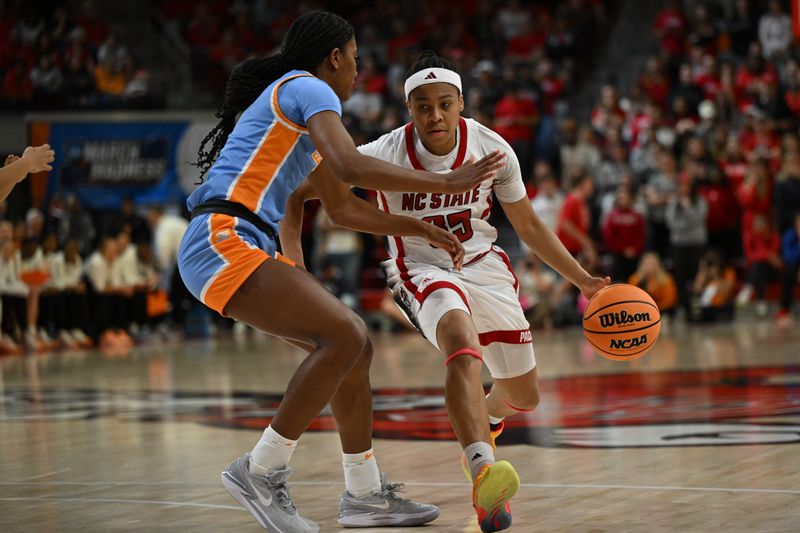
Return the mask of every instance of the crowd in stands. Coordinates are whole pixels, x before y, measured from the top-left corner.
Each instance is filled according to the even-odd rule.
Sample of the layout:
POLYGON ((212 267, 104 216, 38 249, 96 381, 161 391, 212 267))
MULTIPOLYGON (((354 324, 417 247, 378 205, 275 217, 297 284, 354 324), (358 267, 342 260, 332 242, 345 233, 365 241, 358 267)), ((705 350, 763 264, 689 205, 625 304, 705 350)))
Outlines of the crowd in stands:
MULTIPOLYGON (((538 190, 532 201, 535 210, 553 226, 568 249, 592 269, 646 288, 667 315, 679 309, 688 320, 709 321, 731 319, 737 307, 746 307, 754 300, 756 316, 768 316, 768 299, 780 300, 775 317, 780 323, 788 320, 797 282, 800 227, 800 114, 800 53, 784 3, 776 0, 760 3, 736 0, 726 12, 720 2, 691 2, 687 11, 681 2, 666 2, 652 27, 659 40, 659 53, 646 59, 639 81, 631 87, 603 86, 589 124, 582 126, 569 117, 560 121, 558 157, 537 161, 534 176, 538 190)), ((527 275, 529 299, 555 309, 575 307, 570 297, 542 295, 542 286, 559 287, 544 274, 527 275)), ((530 261, 521 267, 537 272, 543 271, 530 261)))
POLYGON ((94 1, 55 3, 32 0, 17 0, 0 3, 0 109, 102 109, 151 107, 154 103, 149 86, 149 72, 137 64, 125 43, 121 43, 100 14, 94 1))
MULTIPOLYGON (((443 4, 383 2, 368 8, 346 2, 335 7, 356 26, 361 60, 353 98, 344 105, 345 119, 356 142, 369 141, 407 121, 401 89, 406 70, 421 49, 432 49, 454 62, 464 81, 465 113, 500 132, 517 154, 535 209, 586 267, 647 288, 669 315, 677 311, 692 321, 732 317, 735 302, 744 307, 754 298, 759 317, 768 314, 767 298, 780 293, 779 320, 788 317, 797 275, 795 214, 800 208, 800 139, 797 132, 800 107, 800 59, 786 5, 782 1, 666 2, 651 26, 660 50, 644 62, 639 80, 632 87, 603 86, 589 120, 571 116, 564 103, 608 28, 609 6, 598 0, 541 3, 477 1, 463 3, 456 15, 443 4)), ((193 52, 195 75, 221 92, 229 69, 247 55, 273 53, 284 30, 302 7, 257 1, 247 2, 161 3, 166 16, 180 22, 193 52), (270 27, 271 32, 253 32, 254 27, 270 27)), ((370 236, 358 239, 326 226, 311 208, 307 221, 308 240, 317 275, 353 302, 353 286, 369 293, 373 256, 386 252, 370 236)), ((535 258, 522 254, 519 266, 525 304, 558 325, 580 319, 577 294, 535 258)), ((493 221, 502 227, 502 212, 494 212, 493 221)))
POLYGON ((181 282, 175 266, 178 246, 188 223, 183 217, 166 213, 158 205, 147 208, 145 217, 138 214, 131 198, 125 198, 119 211, 93 217, 81 208, 76 196, 52 202, 47 214, 31 207, 24 221, 14 224, 9 221, 0 221, 0 296, 2 300, 2 319, 0 323, 0 354, 83 347, 98 343, 104 348, 127 348, 136 340, 172 335, 183 328, 191 297, 181 282))
MULTIPOLYGON (((652 295, 665 315, 700 321, 729 320, 737 307, 753 306, 756 316, 768 316, 768 300, 778 301, 776 319, 785 322, 790 315, 800 268, 800 52, 783 1, 666 2, 652 25, 660 50, 641 64, 641 75, 632 86, 603 85, 590 118, 572 116, 566 102, 606 34, 611 4, 598 0, 529 3, 517 1, 467 0, 454 13, 447 3, 385 2, 367 6, 359 2, 337 2, 335 8, 356 26, 361 61, 353 98, 344 105, 344 120, 357 143, 367 142, 407 121, 401 90, 406 70, 421 49, 432 49, 454 62, 464 81, 465 114, 500 132, 516 152, 534 209, 588 270, 638 285, 652 295)), ((96 225, 73 197, 53 201, 42 231, 0 226, 2 264, 44 261, 59 252, 72 266, 73 278, 56 266, 47 284, 35 290, 4 278, 0 288, 14 313, 3 319, 4 343, 49 337, 102 339, 105 331, 119 338, 152 324, 152 313, 142 314, 142 296, 158 286, 171 294, 172 320, 181 323, 191 302, 177 280, 162 273, 170 261, 152 255, 171 246, 151 245, 154 221, 138 221, 131 204, 123 223, 96 225), (58 319, 80 303, 83 286, 90 310, 115 309, 87 325, 58 319), (32 305, 31 294, 38 294, 39 305, 32 305), (42 246, 32 250, 31 236, 42 246)), ((191 48, 195 80, 221 93, 229 70, 245 57, 272 53, 300 9, 331 8, 331 1, 306 4, 260 1, 214 2, 160 2, 162 13, 180 27, 191 48)), ((303 237, 307 265, 329 288, 355 309, 381 312, 399 319, 377 265, 386 255, 383 239, 335 228, 314 205, 307 206, 303 237)), ((579 322, 582 300, 571 285, 522 247, 508 251, 516 258, 521 300, 535 328, 579 322)), ((112 36, 76 16, 62 24, 25 18, 21 7, 8 39, 21 39, 31 26, 41 26, 63 61, 79 55, 88 63, 107 61, 110 53, 99 51, 112 36), (71 53, 66 28, 84 28, 80 54, 71 53)), ((186 222, 176 216, 164 232, 173 243, 186 222)), ((502 229, 505 223, 501 210, 495 209, 491 220, 502 229)))

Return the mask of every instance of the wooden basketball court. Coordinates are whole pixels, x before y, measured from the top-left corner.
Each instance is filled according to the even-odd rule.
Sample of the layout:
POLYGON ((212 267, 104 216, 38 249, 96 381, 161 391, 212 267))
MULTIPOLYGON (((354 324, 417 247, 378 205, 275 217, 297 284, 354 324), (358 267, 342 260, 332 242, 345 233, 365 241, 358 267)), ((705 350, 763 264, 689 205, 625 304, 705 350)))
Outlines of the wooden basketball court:
MULTIPOLYGON (((800 531, 800 332, 794 327, 779 330, 770 323, 743 322, 725 326, 691 328, 674 323, 645 358, 629 363, 607 361, 593 354, 578 331, 534 334, 543 401, 534 414, 510 419, 497 456, 513 462, 524 484, 512 503, 515 531, 610 531, 800 531)), ((129 353, 76 352, 0 359, 0 531, 260 531, 254 519, 225 492, 219 477, 222 469, 254 444, 278 403, 283 385, 304 354, 264 336, 251 334, 247 339, 139 346, 129 353)), ((451 439, 441 393, 445 367, 430 346, 416 334, 377 335, 372 382, 375 393, 375 446, 379 465, 414 498, 439 505, 442 513, 430 531, 478 532, 470 503, 470 489, 458 464, 459 448, 451 439)), ((330 416, 323 412, 294 455, 293 493, 298 507, 326 531, 336 531, 338 497, 343 487, 338 441, 330 416)))

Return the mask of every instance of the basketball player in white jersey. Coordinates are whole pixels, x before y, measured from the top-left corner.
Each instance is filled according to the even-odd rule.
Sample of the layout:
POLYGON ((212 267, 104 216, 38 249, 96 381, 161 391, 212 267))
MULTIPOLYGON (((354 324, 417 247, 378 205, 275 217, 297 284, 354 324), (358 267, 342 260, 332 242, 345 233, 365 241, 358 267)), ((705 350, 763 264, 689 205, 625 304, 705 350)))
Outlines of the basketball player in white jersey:
MULTIPOLYGON (((447 367, 445 394, 448 413, 462 448, 462 465, 473 483, 473 503, 482 532, 502 531, 512 524, 508 502, 519 488, 519 477, 507 461, 494 462, 494 441, 503 429, 503 418, 534 409, 539 402, 537 374, 530 328, 518 301, 518 282, 506 253, 494 244, 498 234, 488 221, 494 193, 519 237, 542 259, 580 289, 588 299, 611 280, 591 276, 576 261, 530 207, 517 159, 509 145, 496 133, 475 121, 459 116, 464 106, 460 78, 449 63, 430 52, 424 52, 411 70, 405 85, 407 107, 414 121, 358 148, 363 153, 397 165, 446 173, 472 158, 478 158, 498 150, 506 154, 505 166, 496 173, 496 177, 463 194, 400 193, 378 191, 378 207, 389 213, 416 217, 448 230, 460 239, 464 248, 463 268, 456 270, 449 255, 416 237, 393 237, 389 239, 391 259, 384 263, 396 300, 419 330, 442 354, 447 367), (480 377, 482 363, 486 363, 495 383, 485 397, 480 377)), ((296 206, 308 198, 291 198, 281 235, 285 254, 295 259, 301 255, 297 234, 299 223, 296 206)), ((305 186, 297 195, 307 195, 305 186)))

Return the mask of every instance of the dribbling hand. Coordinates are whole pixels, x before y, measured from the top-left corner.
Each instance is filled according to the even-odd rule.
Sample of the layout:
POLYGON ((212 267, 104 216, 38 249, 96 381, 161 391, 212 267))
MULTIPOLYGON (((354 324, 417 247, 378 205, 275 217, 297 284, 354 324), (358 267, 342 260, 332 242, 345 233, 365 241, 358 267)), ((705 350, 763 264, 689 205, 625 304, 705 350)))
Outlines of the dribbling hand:
POLYGON ((584 296, 589 300, 599 291, 610 284, 610 277, 601 278, 599 277, 592 277, 582 283, 579 288, 584 296))
POLYGON ((506 154, 499 151, 495 151, 477 161, 473 157, 461 166, 448 174, 443 175, 445 181, 444 185, 446 193, 460 193, 473 189, 485 180, 492 179, 505 163, 506 154))

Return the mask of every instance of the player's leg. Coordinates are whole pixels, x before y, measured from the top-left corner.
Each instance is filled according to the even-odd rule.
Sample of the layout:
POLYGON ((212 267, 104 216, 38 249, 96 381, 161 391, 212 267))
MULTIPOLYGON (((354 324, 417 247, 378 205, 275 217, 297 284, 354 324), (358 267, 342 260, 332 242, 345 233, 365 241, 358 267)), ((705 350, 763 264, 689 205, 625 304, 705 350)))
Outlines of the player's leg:
MULTIPOLYGON (((330 403, 336 421, 342 445, 342 461, 345 479, 345 489, 340 502, 339 524, 346 527, 419 526, 438 518, 439 510, 435 506, 417 503, 411 500, 398 497, 395 493, 396 486, 390 483, 385 475, 381 475, 372 446, 372 397, 369 379, 369 370, 373 352, 372 343, 368 339, 364 353, 340 384, 330 403)), ((290 339, 282 339, 307 352, 315 351, 316 347, 310 344, 290 339)))
POLYGON ((460 309, 448 311, 440 320, 436 329, 437 344, 447 358, 446 363, 445 393, 446 405, 452 425, 461 445, 465 447, 472 443, 489 441, 489 432, 486 424, 487 412, 481 380, 482 360, 481 349, 476 328, 469 314, 460 309))
POLYGON ((463 448, 462 460, 473 481, 472 502, 483 532, 501 531, 511 525, 511 515, 508 501, 519 489, 519 478, 511 465, 506 461, 495 462, 493 449, 489 439, 488 416, 481 378, 482 358, 480 341, 462 287, 455 283, 444 282, 440 289, 428 294, 417 314, 417 318, 426 337, 436 339, 436 344, 446 356, 447 371, 445 386, 446 403, 451 422, 463 448))
POLYGON ((538 379, 538 369, 534 368, 528 372, 520 376, 503 379, 495 379, 492 388, 486 398, 490 420, 494 419, 496 423, 507 417, 522 413, 532 412, 537 406, 539 402, 538 379))

